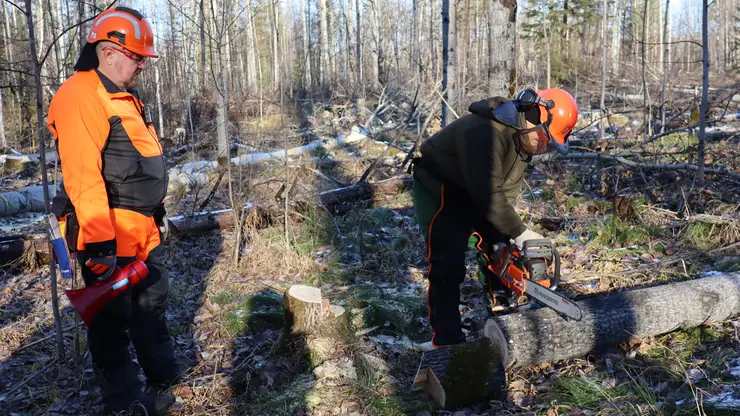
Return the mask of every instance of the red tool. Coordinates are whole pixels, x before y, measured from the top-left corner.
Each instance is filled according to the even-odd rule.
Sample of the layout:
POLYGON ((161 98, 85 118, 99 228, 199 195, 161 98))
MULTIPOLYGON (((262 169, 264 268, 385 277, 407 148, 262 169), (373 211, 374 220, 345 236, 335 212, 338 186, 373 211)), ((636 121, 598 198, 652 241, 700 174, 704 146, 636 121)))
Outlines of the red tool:
POLYGON ((110 278, 81 289, 75 290, 65 290, 66 294, 75 310, 76 310, 88 327, 89 327, 93 318, 103 306, 132 286, 138 283, 148 275, 148 269, 144 262, 137 260, 121 268, 117 266, 114 272, 110 278))

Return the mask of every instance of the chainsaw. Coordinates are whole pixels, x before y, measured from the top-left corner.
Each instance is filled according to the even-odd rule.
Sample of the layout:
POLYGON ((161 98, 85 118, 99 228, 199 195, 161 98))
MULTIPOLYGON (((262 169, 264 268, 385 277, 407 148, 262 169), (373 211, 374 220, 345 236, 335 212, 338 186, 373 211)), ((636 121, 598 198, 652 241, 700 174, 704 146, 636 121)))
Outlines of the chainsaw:
POLYGON ((575 303, 558 293, 554 292, 560 282, 560 258, 558 252, 548 239, 541 239, 525 241, 521 250, 514 244, 506 244, 502 243, 491 245, 485 242, 479 234, 474 233, 473 237, 477 240, 475 246, 479 251, 479 265, 487 269, 487 273, 480 271, 479 276, 481 282, 487 290, 487 296, 492 313, 507 309, 497 306, 497 291, 493 286, 507 288, 513 301, 518 301, 522 296, 526 296, 552 309, 563 316, 577 321, 581 321, 582 311, 575 303), (490 275, 496 278, 500 283, 493 282, 490 275))

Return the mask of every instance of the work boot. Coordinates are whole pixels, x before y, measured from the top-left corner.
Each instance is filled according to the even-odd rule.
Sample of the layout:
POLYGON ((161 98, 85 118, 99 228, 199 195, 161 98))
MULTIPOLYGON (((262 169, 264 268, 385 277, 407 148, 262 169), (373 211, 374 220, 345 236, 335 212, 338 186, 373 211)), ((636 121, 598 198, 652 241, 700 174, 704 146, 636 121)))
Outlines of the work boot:
POLYGON ((175 403, 175 396, 171 393, 167 393, 158 395, 150 394, 141 391, 136 394, 135 398, 131 403, 126 406, 111 406, 108 402, 105 407, 105 415, 122 415, 120 414, 135 416, 162 416, 166 415, 169 408, 175 403))
POLYGON ((428 294, 429 317, 433 332, 432 344, 436 347, 459 344, 465 342, 465 337, 462 331, 461 324, 461 319, 459 310, 460 292, 459 284, 446 282, 434 283, 430 282, 428 294))

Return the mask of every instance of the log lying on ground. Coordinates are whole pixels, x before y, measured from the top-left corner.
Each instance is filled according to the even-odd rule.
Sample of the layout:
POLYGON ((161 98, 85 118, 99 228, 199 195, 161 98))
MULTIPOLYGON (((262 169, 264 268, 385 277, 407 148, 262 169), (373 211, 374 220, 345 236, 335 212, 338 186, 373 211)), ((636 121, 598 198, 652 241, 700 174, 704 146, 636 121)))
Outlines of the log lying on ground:
POLYGON ((443 347, 423 353, 420 365, 413 383, 412 390, 424 390, 439 407, 450 409, 471 404, 502 395, 505 389, 506 377, 504 366, 499 352, 489 339, 484 337, 473 341, 458 345, 443 347))
MULTIPOLYGON (((359 201, 367 200, 386 195, 395 195, 401 190, 410 189, 413 179, 406 177, 399 177, 373 183, 365 183, 323 192, 318 195, 318 199, 328 211, 333 213, 342 212, 354 206, 359 201)), ((198 213, 191 216, 174 216, 168 218, 171 234, 176 235, 192 234, 217 229, 227 229, 234 226, 234 215, 231 209, 198 213)), ((281 218, 283 213, 282 207, 248 203, 243 208, 246 215, 257 215, 264 220, 260 224, 269 224, 273 218, 281 218)), ((32 246, 24 245, 24 251, 37 250, 41 247, 48 252, 45 234, 36 234, 29 236, 8 237, 4 243, 8 247, 19 247, 20 242, 32 240, 36 243, 32 246)), ((3 251, 0 245, 0 264, 6 264, 15 260, 20 256, 16 249, 3 251)), ((292 209, 300 211, 308 203, 304 202, 294 202, 292 209)))
MULTIPOLYGON (((355 126, 349 135, 340 135, 336 138, 315 140, 308 144, 285 150, 278 150, 262 153, 252 153, 232 158, 231 163, 238 165, 249 165, 272 160, 283 160, 287 157, 292 158, 309 153, 319 148, 330 149, 342 145, 361 141, 370 138, 370 133, 360 127, 355 126)), ((176 166, 169 170, 169 186, 171 190, 183 186, 190 187, 194 184, 204 185, 207 181, 206 175, 218 169, 218 161, 197 161, 176 166)))
MULTIPOLYGON (((27 212, 45 212, 43 192, 43 185, 24 187, 17 191, 11 192, 0 193, 0 217, 15 215, 27 212)), ((49 189, 50 195, 53 195, 53 185, 49 185, 49 189)))
POLYGON ((518 368, 545 362, 552 362, 575 358, 612 347, 635 338, 640 338, 727 320, 740 315, 740 272, 736 272, 688 281, 665 284, 649 288, 626 291, 587 299, 577 302, 584 313, 581 322, 568 321, 547 308, 489 318, 483 332, 502 354, 502 360, 508 368, 518 368))

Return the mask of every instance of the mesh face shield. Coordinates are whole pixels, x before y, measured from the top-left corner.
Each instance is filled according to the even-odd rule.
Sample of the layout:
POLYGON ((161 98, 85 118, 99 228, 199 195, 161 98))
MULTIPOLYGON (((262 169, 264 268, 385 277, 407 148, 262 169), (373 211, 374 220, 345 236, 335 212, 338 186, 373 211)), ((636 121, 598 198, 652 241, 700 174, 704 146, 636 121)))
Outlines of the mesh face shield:
POLYGON ((522 129, 517 131, 516 135, 518 139, 520 147, 529 155, 539 155, 547 152, 552 139, 546 124, 542 123, 532 128, 522 129))
POLYGON ((494 109, 492 114, 494 119, 516 130, 514 139, 518 142, 520 148, 529 155, 535 155, 542 154, 548 151, 548 145, 553 141, 546 123, 540 123, 531 128, 526 128, 527 122, 521 108, 516 101, 510 101, 501 104, 494 109))

